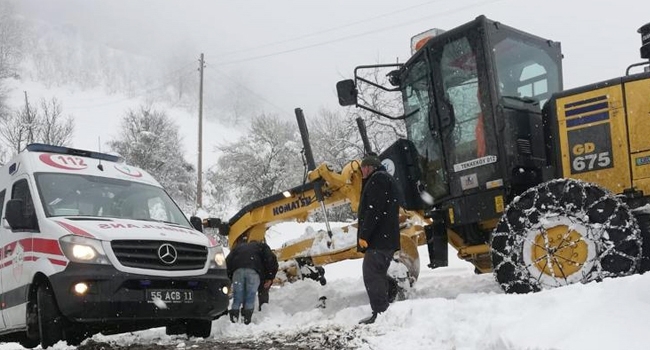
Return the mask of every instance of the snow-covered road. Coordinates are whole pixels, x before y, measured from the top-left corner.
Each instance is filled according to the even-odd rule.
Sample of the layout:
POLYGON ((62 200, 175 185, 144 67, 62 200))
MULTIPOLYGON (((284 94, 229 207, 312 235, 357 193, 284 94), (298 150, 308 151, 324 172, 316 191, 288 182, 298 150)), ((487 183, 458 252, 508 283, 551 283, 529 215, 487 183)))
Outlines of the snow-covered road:
MULTIPOLYGON (((650 333, 646 331, 649 311, 650 274, 633 276, 584 285, 575 285, 524 295, 508 295, 503 293, 491 274, 475 275, 472 266, 455 258, 450 250, 450 266, 433 270, 426 268, 426 247, 420 247, 422 270, 418 281, 410 292, 407 300, 395 302, 373 325, 357 326, 358 320, 369 314, 370 310, 362 282, 360 260, 349 260, 326 266, 327 285, 321 286, 318 282, 307 280, 271 289, 269 305, 253 315, 253 322, 249 325, 231 323, 225 317, 213 321, 212 336, 207 339, 190 339, 180 336, 167 336, 163 328, 110 336, 97 335, 76 348, 61 342, 52 347, 59 350, 81 349, 85 350, 116 349, 125 350, 204 349, 371 349, 376 350, 413 349, 495 350, 554 349, 647 349, 650 342, 650 333), (316 308, 320 296, 327 296, 326 308, 316 308)), ((0 344, 0 350, 23 349, 16 343, 0 344)))

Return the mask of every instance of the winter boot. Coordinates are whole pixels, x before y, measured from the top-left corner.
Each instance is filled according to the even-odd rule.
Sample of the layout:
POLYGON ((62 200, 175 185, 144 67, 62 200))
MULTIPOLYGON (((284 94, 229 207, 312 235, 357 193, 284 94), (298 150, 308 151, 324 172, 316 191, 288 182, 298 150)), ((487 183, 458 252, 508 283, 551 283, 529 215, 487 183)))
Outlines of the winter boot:
POLYGON ((374 323, 377 317, 378 313, 376 312, 372 312, 372 315, 363 319, 359 321, 359 324, 370 324, 374 323))
POLYGON ((244 321, 244 324, 248 325, 251 321, 252 316, 254 309, 242 309, 241 313, 244 321))
POLYGON ((239 314, 240 314, 239 310, 229 310, 229 314, 230 320, 232 323, 237 323, 239 318, 239 314))

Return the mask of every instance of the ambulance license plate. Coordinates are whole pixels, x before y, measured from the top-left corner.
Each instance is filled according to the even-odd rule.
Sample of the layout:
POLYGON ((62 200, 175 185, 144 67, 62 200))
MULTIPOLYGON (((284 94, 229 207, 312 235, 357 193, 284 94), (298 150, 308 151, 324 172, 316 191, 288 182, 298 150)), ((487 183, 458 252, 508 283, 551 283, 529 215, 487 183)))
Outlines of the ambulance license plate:
POLYGON ((155 300, 159 300, 165 303, 193 303, 194 299, 193 290, 175 289, 151 289, 146 291, 146 298, 147 302, 153 303, 155 300))

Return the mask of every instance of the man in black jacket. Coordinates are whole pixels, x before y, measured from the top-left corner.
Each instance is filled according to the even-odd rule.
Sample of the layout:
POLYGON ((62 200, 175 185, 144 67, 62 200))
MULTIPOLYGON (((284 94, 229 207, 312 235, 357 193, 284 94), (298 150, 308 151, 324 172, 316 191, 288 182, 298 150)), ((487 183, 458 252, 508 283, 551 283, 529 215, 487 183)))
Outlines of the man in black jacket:
POLYGON ((262 283, 266 289, 270 288, 278 269, 278 263, 277 258, 266 243, 262 242, 241 242, 236 245, 226 258, 227 273, 233 284, 233 301, 232 306, 229 312, 230 320, 234 323, 238 321, 240 313, 240 309, 243 305, 241 312, 245 324, 250 324, 255 304, 255 297, 259 287, 262 283))
POLYGON ((378 157, 371 155, 362 160, 361 167, 363 182, 358 213, 358 250, 365 253, 363 263, 363 279, 372 310, 372 315, 359 322, 363 324, 369 324, 374 322, 378 314, 385 311, 389 305, 389 297, 390 279, 387 274, 394 252, 400 249, 399 216, 398 191, 397 185, 392 176, 386 172, 378 157))

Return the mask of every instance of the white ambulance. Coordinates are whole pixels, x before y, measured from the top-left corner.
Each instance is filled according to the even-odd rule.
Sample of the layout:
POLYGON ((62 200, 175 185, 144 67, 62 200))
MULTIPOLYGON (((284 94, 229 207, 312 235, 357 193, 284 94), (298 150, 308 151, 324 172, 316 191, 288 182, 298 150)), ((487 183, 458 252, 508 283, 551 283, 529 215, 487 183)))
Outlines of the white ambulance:
POLYGON ((206 337, 210 335, 212 320, 227 311, 229 282, 222 248, 201 232, 201 220, 193 216, 189 221, 157 181, 143 170, 125 165, 118 157, 107 154, 39 144, 33 144, 0 169, 0 321, 0 341, 17 341, 28 349, 41 344, 44 349, 63 339, 74 346, 96 331, 108 334, 165 326, 168 334, 206 337))

